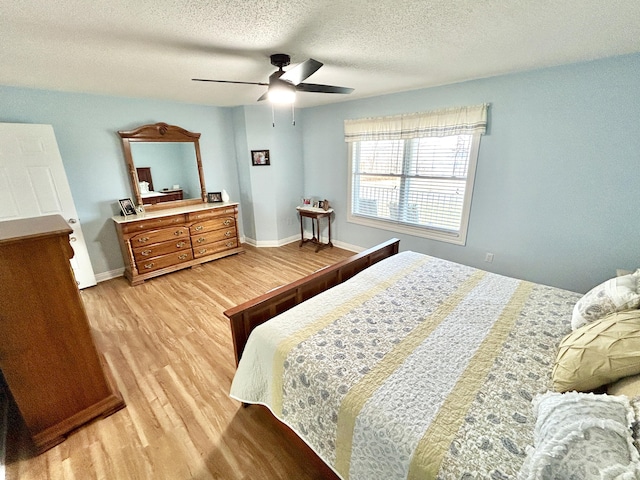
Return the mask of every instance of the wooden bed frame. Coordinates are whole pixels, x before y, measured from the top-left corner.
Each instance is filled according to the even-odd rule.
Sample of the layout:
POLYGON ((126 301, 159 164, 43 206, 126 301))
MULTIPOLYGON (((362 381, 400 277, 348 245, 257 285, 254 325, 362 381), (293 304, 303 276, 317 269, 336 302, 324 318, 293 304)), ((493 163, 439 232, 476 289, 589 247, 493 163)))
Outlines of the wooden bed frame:
POLYGON ((390 240, 335 264, 321 269, 301 279, 275 289, 247 302, 225 311, 224 315, 230 319, 230 323, 234 346, 236 365, 238 364, 250 333, 254 328, 281 313, 308 299, 345 281, 370 266, 386 258, 398 253, 400 240, 394 238, 390 240))

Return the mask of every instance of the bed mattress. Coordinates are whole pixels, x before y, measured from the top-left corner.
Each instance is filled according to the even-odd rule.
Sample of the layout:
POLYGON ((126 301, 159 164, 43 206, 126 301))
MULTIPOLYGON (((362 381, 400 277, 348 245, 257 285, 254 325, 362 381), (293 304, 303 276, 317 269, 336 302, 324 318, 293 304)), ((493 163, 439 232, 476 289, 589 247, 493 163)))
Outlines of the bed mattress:
POLYGON ((571 311, 580 294, 502 276, 413 252, 404 252, 375 264, 348 281, 318 295, 256 328, 249 338, 231 388, 231 396, 243 402, 266 405, 276 417, 294 430, 342 479, 515 478, 525 458, 525 447, 532 443, 534 422, 531 407, 532 397, 551 388, 550 374, 559 340, 570 331, 571 311))

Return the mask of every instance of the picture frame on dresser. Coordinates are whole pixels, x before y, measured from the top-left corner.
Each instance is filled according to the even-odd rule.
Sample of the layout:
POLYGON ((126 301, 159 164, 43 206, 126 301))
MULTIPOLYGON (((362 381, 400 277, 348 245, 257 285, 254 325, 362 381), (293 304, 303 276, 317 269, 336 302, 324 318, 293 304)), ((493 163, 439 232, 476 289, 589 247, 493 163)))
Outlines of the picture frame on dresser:
POLYGON ((118 200, 120 207, 121 211, 121 215, 126 216, 132 215, 136 215, 137 211, 135 207, 131 198, 126 198, 118 200))
POLYGON ((223 202, 222 196, 222 192, 210 192, 207 194, 208 202, 209 203, 218 203, 223 202))

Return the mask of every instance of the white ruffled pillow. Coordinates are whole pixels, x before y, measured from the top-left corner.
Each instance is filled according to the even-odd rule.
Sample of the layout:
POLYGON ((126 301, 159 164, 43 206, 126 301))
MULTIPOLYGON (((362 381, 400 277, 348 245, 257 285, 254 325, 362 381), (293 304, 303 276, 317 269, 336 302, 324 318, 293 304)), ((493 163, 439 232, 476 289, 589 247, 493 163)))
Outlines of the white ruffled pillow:
POLYGON ((613 278, 595 287, 584 295, 576 304, 574 307, 571 324, 572 329, 575 330, 586 324, 597 320, 611 313, 638 308, 640 305, 640 294, 639 290, 640 274, 640 268, 633 273, 613 278))
POLYGON ((572 392, 561 394, 553 391, 534 397, 533 405, 537 420, 534 432, 534 447, 527 447, 527 456, 518 476, 518 480, 545 480, 578 478, 582 480, 603 479, 636 480, 640 478, 640 457, 634 445, 630 428, 634 420, 634 413, 627 398, 623 397, 572 392))

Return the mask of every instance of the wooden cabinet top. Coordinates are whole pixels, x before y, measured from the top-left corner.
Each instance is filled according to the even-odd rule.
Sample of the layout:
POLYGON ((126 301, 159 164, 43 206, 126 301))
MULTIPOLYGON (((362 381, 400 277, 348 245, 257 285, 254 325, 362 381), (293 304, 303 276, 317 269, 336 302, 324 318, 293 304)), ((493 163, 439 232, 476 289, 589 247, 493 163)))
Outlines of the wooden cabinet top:
POLYGON ((214 209, 233 207, 237 206, 238 202, 222 202, 220 203, 206 203, 183 206, 175 208, 156 210, 135 215, 130 215, 126 217, 118 215, 111 218, 115 223, 124 224, 131 222, 136 222, 142 220, 155 219, 175 215, 214 209))
POLYGON ((0 222, 0 244, 6 244, 27 239, 33 239, 53 236, 68 235, 73 231, 61 215, 50 215, 37 217, 5 221, 0 222))

